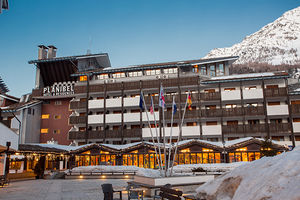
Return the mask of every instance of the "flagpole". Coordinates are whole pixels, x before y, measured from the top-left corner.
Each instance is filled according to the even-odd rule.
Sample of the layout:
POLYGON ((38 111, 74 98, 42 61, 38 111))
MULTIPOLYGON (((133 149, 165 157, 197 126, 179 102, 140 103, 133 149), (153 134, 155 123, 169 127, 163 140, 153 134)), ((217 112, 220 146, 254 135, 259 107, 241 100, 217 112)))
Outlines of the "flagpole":
MULTIPOLYGON (((144 105, 146 113, 147 121, 148 121, 148 125, 150 129, 151 139, 152 137, 153 144, 155 151, 156 156, 157 158, 157 162, 158 160, 158 155, 154 139, 151 126, 149 119, 147 108, 143 93, 141 91, 141 93, 143 100, 144 105)), ((159 164, 159 162, 158 162, 159 168, 160 174, 161 172, 161 168, 159 164)))
POLYGON ((172 174, 173 168, 177 152, 178 145, 180 136, 181 133, 182 135, 182 126, 186 111, 187 103, 188 103, 188 99, 190 91, 189 91, 187 95, 187 97, 185 105, 183 114, 181 122, 180 127, 179 126, 180 130, 178 135, 177 142, 175 148, 174 155, 171 168, 170 177, 172 174))
MULTIPOLYGON (((155 126, 156 137, 158 145, 159 155, 159 161, 158 159, 160 166, 160 170, 162 166, 162 159, 160 145, 159 145, 160 143, 158 135, 157 123, 156 120, 155 113, 153 114, 154 118, 155 126)), ((153 112, 155 111, 154 106, 152 95, 151 96, 151 101, 153 105, 153 112)))
POLYGON ((171 123, 170 138, 170 142, 168 156, 168 170, 170 166, 171 151, 172 141, 172 133, 173 123, 174 109, 175 96, 173 96, 172 106, 172 110, 171 123))
POLYGON ((162 107, 163 115, 163 137, 164 151, 164 158, 165 164, 164 162, 165 168, 164 172, 165 170, 165 177, 166 175, 167 168, 167 164, 166 161, 167 163, 166 156, 166 143, 165 128, 165 120, 164 111, 164 107, 162 107))

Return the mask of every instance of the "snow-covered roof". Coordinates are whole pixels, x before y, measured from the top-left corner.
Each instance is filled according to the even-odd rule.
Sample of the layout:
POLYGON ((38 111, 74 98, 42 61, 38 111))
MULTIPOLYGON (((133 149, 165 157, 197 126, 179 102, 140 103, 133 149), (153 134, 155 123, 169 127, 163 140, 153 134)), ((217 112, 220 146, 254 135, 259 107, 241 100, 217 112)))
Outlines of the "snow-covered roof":
POLYGON ((211 77, 210 79, 203 81, 203 83, 220 82, 239 81, 237 80, 246 79, 255 80, 259 79, 278 78, 289 77, 288 73, 287 73, 283 71, 278 71, 280 72, 271 72, 257 73, 241 74, 237 74, 225 76, 211 77))

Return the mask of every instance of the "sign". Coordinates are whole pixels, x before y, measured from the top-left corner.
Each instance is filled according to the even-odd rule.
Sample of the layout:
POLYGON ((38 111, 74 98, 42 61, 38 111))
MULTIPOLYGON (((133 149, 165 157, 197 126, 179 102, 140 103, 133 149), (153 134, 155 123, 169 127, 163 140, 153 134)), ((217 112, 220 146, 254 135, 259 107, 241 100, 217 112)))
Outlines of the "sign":
POLYGON ((72 83, 66 83, 62 84, 55 84, 52 86, 48 86, 43 88, 43 96, 56 96, 69 95, 73 95, 74 93, 74 84, 72 83))

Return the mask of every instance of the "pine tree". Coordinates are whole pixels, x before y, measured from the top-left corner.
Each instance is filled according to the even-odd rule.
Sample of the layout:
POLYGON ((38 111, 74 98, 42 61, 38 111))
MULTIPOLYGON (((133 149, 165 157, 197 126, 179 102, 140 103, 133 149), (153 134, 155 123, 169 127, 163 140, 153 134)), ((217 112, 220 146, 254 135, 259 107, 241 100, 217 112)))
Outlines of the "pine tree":
POLYGON ((264 138, 266 139, 262 142, 261 147, 261 157, 266 156, 268 157, 275 156, 278 154, 278 150, 274 148, 274 145, 270 139, 264 138))

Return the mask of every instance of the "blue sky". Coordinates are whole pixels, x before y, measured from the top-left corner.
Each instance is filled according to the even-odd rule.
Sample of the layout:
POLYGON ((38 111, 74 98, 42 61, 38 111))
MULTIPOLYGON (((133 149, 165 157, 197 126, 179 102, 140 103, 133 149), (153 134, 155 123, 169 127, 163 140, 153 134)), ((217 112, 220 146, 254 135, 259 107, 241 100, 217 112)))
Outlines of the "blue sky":
POLYGON ((35 66, 27 64, 29 60, 37 59, 37 45, 41 44, 48 45, 55 45, 58 49, 58 56, 68 56, 86 54, 87 49, 91 49, 92 53, 108 52, 113 67, 117 67, 140 64, 201 58, 214 48, 230 46, 242 40, 245 36, 255 32, 265 25, 280 17, 283 13, 300 5, 299 0, 157 0, 73 0, 53 0, 49 1, 43 0, 9 0, 10 9, 0 14, 0 75, 10 90, 9 94, 17 96, 30 92, 34 86, 35 72, 35 66))

